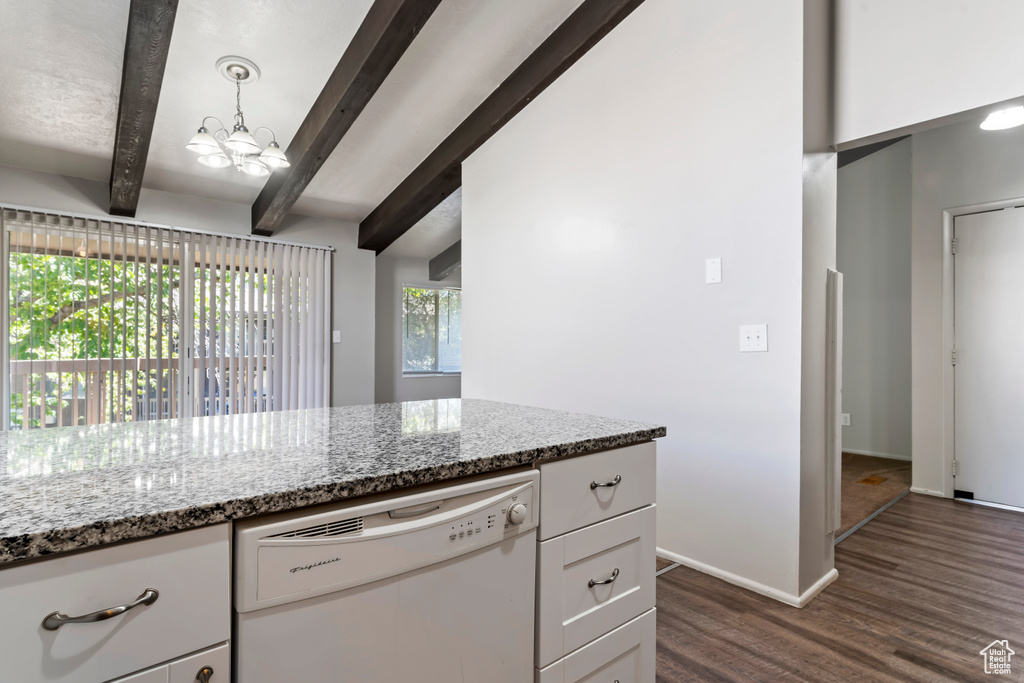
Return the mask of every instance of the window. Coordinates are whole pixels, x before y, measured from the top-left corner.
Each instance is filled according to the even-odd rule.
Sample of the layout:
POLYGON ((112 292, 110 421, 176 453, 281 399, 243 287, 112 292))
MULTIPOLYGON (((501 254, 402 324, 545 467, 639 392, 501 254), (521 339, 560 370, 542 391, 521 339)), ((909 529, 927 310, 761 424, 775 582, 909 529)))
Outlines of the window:
POLYGON ((175 229, 0 209, 0 225, 8 254, 6 278, 8 335, 1 340, 10 359, 1 396, 8 406, 6 426, 12 430, 319 407, 329 403, 330 251, 229 236, 204 235, 175 229))
POLYGON ((461 373, 461 291, 456 289, 432 289, 406 286, 403 292, 403 351, 402 368, 403 374, 461 373))

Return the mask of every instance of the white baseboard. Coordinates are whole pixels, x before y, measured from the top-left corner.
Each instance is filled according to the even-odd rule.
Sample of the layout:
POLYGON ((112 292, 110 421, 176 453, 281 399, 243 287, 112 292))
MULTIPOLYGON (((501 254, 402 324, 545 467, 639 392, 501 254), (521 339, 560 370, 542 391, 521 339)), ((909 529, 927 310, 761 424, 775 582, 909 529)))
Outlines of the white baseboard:
POLYGON ((938 497, 946 497, 945 493, 941 491, 931 490, 913 486, 909 489, 912 493, 916 493, 938 497))
POLYGON ((791 594, 698 561, 663 549, 659 547, 655 550, 658 556, 672 561, 723 580, 729 583, 779 601, 798 608, 804 607, 826 587, 838 577, 838 571, 834 568, 827 573, 800 595, 791 594))
POLYGON ((798 602, 795 606, 801 608, 805 606, 829 585, 838 578, 838 570, 833 568, 823 576, 799 596, 798 602))
POLYGON ((1012 511, 1022 513, 1024 513, 1024 508, 1016 506, 992 502, 973 499, 956 499, 962 502, 994 508, 1012 511))
POLYGON ((844 453, 848 453, 874 457, 879 457, 905 461, 912 461, 912 456, 885 453, 853 449, 844 447, 842 450, 844 453))

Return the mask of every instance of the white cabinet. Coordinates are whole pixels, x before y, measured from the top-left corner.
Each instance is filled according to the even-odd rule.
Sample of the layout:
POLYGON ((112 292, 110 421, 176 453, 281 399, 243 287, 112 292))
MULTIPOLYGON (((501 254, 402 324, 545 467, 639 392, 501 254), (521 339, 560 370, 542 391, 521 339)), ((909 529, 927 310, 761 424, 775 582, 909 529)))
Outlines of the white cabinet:
POLYGON ((199 681, 206 683, 229 683, 231 679, 230 665, 231 661, 229 644, 225 643, 197 653, 183 657, 168 663, 114 680, 108 683, 195 683, 199 681), (205 681, 200 677, 204 672, 207 677, 205 681))
POLYGON ((535 657, 538 683, 581 683, 601 680, 643 683, 654 682, 655 614, 655 444, 647 443, 541 464, 540 539, 538 551, 537 622, 535 657))
POLYGON ((650 505, 642 509, 539 543, 536 666, 543 667, 639 615, 655 605, 655 507, 650 505))
MULTIPOLYGON (((121 677, 230 640, 230 525, 224 524, 12 566, 0 570, 0 599, 4 621, 0 649, 4 679, 21 683, 98 682, 121 677), (43 626, 46 617, 56 612, 72 617, 95 614, 137 601, 145 595, 147 601, 109 618, 65 623, 52 630, 43 626)), ((148 673, 134 682, 167 681, 148 673)))
POLYGON ((656 610, 650 609, 640 616, 599 638, 546 668, 537 671, 536 683, 609 683, 613 681, 620 683, 645 683, 655 680, 656 610))
POLYGON ((542 480, 540 491, 541 520, 538 538, 542 541, 639 508, 655 502, 656 476, 656 450, 653 441, 640 444, 546 463, 540 466, 542 480))

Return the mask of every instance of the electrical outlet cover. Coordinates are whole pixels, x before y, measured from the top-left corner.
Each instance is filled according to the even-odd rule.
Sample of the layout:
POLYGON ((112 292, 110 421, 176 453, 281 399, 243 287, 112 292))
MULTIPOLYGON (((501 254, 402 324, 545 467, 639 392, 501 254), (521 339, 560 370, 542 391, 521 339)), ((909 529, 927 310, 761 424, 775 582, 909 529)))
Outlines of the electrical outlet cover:
POLYGON ((720 256, 715 258, 710 258, 706 260, 706 284, 722 283, 722 265, 720 256))
POLYGON ((764 323, 758 325, 743 325, 739 327, 740 335, 740 352, 768 352, 767 339, 767 327, 764 323))

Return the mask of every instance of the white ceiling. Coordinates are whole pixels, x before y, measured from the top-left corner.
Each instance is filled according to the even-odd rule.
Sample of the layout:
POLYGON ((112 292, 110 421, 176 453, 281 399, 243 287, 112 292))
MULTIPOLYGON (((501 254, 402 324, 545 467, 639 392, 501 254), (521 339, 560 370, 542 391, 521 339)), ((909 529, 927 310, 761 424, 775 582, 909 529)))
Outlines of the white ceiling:
POLYGON ((515 69, 580 4, 581 0, 444 0, 297 203, 295 212, 360 221, 378 204, 515 69))
POLYGON ((94 180, 109 180, 129 7, 129 0, 90 2, 62 2, 58 0, 0 1, 0 23, 4 35, 0 46, 0 163, 94 180))
MULTIPOLYGON (((198 164, 194 154, 183 148, 207 115, 217 116, 230 129, 235 111, 235 86, 216 71, 216 61, 225 55, 238 55, 251 60, 260 68, 261 76, 257 83, 242 86, 241 99, 247 127, 253 132, 258 125, 272 128, 284 150, 333 71, 373 0, 288 0, 287 4, 274 0, 180 0, 165 72, 143 186, 166 191, 252 204, 266 180, 252 177, 232 169, 211 169, 198 164)), ((260 132, 258 142, 267 144, 267 133, 260 132)))
MULTIPOLYGON (((285 149, 336 65, 373 0, 180 0, 143 184, 145 188, 251 204, 265 182, 231 170, 201 167, 184 146, 206 115, 214 115, 229 125, 234 111, 234 87, 215 70, 217 58, 238 54, 255 62, 263 73, 258 83, 242 87, 242 104, 248 127, 268 126, 285 149)), ((295 212, 359 222, 578 6, 582 0, 444 0, 298 202, 295 212)), ((0 164, 104 181, 109 178, 129 4, 130 0, 38 0, 15 2, 0 2, 0 20, 4 33, 0 49, 0 164)), ((462 202, 452 197, 387 253, 432 257, 458 239, 462 202)))

